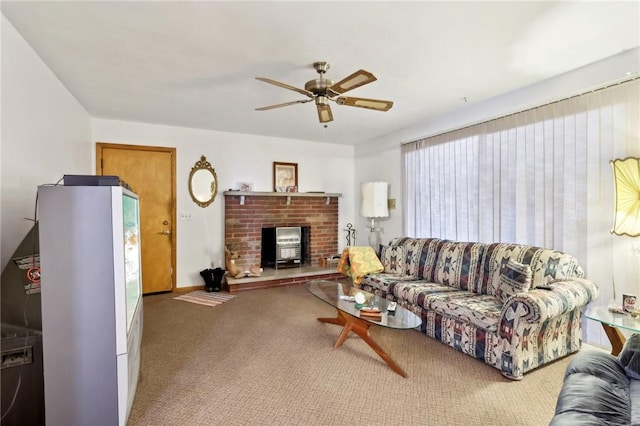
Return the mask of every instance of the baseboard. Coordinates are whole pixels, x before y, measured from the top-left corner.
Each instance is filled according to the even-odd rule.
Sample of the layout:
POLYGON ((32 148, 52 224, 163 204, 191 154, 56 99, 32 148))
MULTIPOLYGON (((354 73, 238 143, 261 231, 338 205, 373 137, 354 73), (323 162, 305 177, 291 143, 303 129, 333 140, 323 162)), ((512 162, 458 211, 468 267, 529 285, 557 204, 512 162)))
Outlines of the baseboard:
POLYGON ((205 289, 204 285, 200 285, 198 286, 182 287, 178 287, 173 290, 174 293, 179 293, 195 291, 199 290, 203 290, 205 289))
MULTIPOLYGON (((222 286, 222 291, 226 291, 230 293, 236 293, 244 291, 300 284, 308 281, 311 279, 319 279, 336 280, 346 277, 339 273, 333 268, 311 267, 299 267, 297 268, 289 268, 277 270, 269 269, 265 269, 260 277, 246 277, 238 279, 227 276, 223 279, 222 286)), ((204 290, 204 285, 199 286, 179 287, 173 290, 174 293, 178 293, 189 292, 199 290, 204 290)))

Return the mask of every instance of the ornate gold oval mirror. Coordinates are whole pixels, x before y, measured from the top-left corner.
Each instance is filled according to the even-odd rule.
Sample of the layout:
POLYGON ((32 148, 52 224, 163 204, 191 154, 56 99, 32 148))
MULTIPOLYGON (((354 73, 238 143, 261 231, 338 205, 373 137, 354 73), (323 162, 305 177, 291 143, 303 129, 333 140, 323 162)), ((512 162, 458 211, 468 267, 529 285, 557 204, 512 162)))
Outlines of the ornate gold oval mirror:
POLYGON ((214 201, 218 188, 216 172, 203 154, 198 162, 196 162, 189 175, 189 192, 194 202, 201 207, 206 207, 214 201))

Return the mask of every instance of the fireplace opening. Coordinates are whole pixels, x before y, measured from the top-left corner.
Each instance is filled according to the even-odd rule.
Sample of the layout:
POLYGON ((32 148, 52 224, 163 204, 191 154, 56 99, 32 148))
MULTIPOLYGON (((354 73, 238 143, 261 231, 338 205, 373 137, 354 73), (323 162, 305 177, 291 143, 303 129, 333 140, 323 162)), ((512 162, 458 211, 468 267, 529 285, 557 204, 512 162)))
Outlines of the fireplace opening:
POLYGON ((261 252, 261 267, 272 267, 276 269, 295 267, 300 267, 305 264, 310 264, 309 237, 310 231, 310 227, 282 226, 284 227, 266 227, 262 228, 261 252))

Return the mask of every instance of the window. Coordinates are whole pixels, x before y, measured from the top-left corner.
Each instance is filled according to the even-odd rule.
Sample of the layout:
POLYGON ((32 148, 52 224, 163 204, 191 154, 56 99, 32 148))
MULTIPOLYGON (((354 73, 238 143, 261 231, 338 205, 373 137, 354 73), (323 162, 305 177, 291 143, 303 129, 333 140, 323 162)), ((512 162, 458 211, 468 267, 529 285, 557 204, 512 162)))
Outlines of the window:
POLYGON ((403 145, 405 235, 417 237, 437 237, 461 241, 516 242, 557 249, 573 254, 585 265, 611 242, 602 240, 611 227, 613 202, 613 178, 609 160, 640 155, 640 80, 631 81, 448 133, 427 138, 403 145))

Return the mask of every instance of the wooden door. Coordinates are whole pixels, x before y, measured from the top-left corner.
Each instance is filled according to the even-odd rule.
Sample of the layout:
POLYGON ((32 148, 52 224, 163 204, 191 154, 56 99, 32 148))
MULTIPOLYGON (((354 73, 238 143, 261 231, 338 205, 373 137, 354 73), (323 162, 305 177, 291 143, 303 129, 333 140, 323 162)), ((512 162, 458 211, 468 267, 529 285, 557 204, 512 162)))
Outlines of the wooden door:
POLYGON ((154 147, 100 143, 96 143, 96 167, 98 175, 115 175, 127 183, 132 191, 138 194, 140 201, 142 276, 142 285, 144 294, 166 291, 172 291, 175 287, 176 242, 175 229, 175 148, 154 147))

